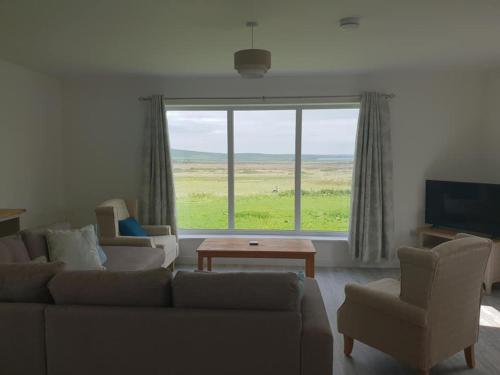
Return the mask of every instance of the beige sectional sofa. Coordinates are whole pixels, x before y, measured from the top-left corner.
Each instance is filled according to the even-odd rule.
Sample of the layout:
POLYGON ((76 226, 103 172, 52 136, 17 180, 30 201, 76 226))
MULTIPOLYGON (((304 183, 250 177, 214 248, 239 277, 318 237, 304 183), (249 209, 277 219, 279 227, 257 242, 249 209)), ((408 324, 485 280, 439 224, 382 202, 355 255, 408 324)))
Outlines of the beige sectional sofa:
MULTIPOLYGON (((317 283, 312 279, 306 279, 302 289, 296 275, 292 273, 240 273, 226 274, 179 272, 174 279, 167 269, 131 272, 86 271, 72 272, 60 272, 59 265, 17 265, 18 269, 9 275, 32 280, 14 293, 0 293, 0 368, 4 374, 31 375, 107 375, 111 374, 130 375, 196 375, 200 374, 229 375, 328 375, 332 375, 333 339, 325 309, 317 283), (49 274, 34 270, 28 267, 53 267, 49 274)), ((0 278, 8 279, 10 265, 0 265, 0 278)), ((3 287, 8 287, 17 281, 13 277, 3 287)))
MULTIPOLYGON (((19 236, 15 236, 0 238, 0 263, 20 263, 27 262, 44 255, 48 260, 48 251, 45 236, 46 229, 70 229, 69 223, 57 223, 50 226, 27 230, 22 231, 19 236)), ((108 271, 127 271, 144 270, 162 267, 166 262, 166 253, 162 248, 125 246, 101 246, 107 257, 107 261, 104 265, 108 271)))

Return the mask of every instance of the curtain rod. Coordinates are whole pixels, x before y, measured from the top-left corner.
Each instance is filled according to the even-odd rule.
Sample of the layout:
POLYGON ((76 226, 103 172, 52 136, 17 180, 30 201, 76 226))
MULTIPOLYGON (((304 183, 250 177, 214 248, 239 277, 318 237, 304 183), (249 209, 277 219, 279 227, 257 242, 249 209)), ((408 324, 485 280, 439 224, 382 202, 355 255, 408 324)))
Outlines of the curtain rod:
MULTIPOLYGON (((299 96, 266 96, 244 97, 166 97, 163 99, 169 101, 178 100, 180 101, 185 100, 249 100, 260 100, 265 101, 265 100, 288 99, 312 99, 343 98, 347 98, 358 99, 362 96, 359 93, 354 95, 339 95, 299 96)), ((146 97, 140 97, 137 99, 144 101, 151 100, 151 96, 146 97)), ((389 99, 394 98, 396 94, 385 94, 384 96, 389 99)))

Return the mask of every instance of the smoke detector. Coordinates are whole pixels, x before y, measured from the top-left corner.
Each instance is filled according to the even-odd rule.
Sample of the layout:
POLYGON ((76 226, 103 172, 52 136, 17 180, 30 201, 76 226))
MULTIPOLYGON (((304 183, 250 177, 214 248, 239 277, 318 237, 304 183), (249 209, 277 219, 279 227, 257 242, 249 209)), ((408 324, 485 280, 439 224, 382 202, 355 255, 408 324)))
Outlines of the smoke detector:
POLYGON ((339 25, 341 29, 346 30, 351 30, 359 28, 360 24, 360 20, 359 17, 344 17, 339 20, 339 25))

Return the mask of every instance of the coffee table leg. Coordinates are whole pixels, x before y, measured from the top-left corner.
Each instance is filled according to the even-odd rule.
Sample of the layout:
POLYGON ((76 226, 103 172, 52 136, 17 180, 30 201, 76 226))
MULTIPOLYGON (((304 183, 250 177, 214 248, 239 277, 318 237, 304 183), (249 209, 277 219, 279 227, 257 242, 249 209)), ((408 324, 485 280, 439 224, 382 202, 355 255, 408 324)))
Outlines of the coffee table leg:
POLYGON ((199 271, 203 271, 203 256, 200 254, 198 254, 198 269, 199 271))
POLYGON ((305 273, 306 277, 309 277, 314 278, 315 276, 315 269, 314 258, 314 254, 310 255, 308 255, 305 260, 305 273))
POLYGON ((207 269, 208 271, 212 271, 212 257, 208 256, 210 257, 207 257, 207 269))

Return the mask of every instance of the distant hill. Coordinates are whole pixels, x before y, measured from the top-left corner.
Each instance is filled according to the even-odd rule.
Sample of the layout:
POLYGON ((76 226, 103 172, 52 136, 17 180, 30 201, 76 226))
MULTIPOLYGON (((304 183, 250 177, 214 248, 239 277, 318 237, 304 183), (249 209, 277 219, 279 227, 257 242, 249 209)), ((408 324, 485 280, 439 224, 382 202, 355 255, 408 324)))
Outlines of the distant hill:
POLYGON ((174 161, 195 162, 222 162, 226 161, 226 154, 221 153, 203 152, 184 150, 175 149, 171 149, 171 155, 174 161))
MULTIPOLYGON (((227 161, 226 154, 222 153, 203 152, 175 149, 171 149, 171 154, 174 161, 181 162, 206 163, 221 163, 227 161)), ((236 153, 235 156, 236 161, 241 162, 285 162, 294 160, 294 154, 274 154, 252 153, 236 153)), ((350 161, 353 159, 353 155, 338 154, 324 155, 318 155, 306 154, 302 156, 302 160, 312 162, 339 161, 350 161)))

